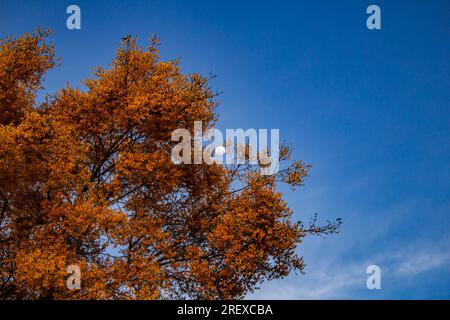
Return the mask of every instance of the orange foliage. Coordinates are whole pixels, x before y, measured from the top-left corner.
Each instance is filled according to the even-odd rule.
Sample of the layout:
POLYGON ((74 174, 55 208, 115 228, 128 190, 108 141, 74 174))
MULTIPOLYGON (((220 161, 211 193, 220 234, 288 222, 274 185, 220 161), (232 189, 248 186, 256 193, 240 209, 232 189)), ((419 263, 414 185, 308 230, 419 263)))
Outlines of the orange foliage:
MULTIPOLYGON (((54 48, 44 42, 48 32, 39 31, 0 41, 0 297, 10 299, 143 299, 176 298, 225 299, 238 298, 255 289, 260 282, 285 276, 292 270, 303 271, 303 260, 295 254, 295 247, 309 232, 323 234, 338 231, 339 222, 320 227, 305 228, 303 224, 291 222, 291 211, 277 190, 277 184, 302 185, 310 166, 296 161, 272 176, 261 176, 256 165, 174 165, 171 161, 171 132, 178 128, 192 128, 194 121, 202 120, 205 128, 214 126, 217 117, 215 96, 208 85, 209 79, 196 74, 181 74, 178 61, 159 61, 156 39, 146 48, 138 47, 136 39, 126 38, 121 44, 112 63, 106 68, 98 68, 85 83, 87 90, 83 91, 68 86, 38 105, 35 98, 44 72, 55 65, 54 48), (69 290, 66 285, 67 265, 79 265, 82 273, 81 290, 69 290)), ((290 160, 289 148, 282 148, 281 160, 290 160)))

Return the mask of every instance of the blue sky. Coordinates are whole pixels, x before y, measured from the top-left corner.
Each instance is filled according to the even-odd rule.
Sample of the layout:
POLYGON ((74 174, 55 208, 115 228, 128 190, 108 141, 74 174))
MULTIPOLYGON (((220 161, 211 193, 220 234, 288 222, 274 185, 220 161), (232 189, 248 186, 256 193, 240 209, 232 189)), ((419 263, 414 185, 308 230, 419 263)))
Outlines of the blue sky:
POLYGON ((63 65, 46 75, 46 92, 52 92, 68 83, 75 86, 96 66, 109 64, 122 35, 129 34, 138 36, 142 43, 154 33, 161 37, 161 59, 181 58, 184 72, 217 73, 212 87, 222 92, 219 128, 279 128, 281 138, 295 145, 295 156, 314 165, 305 187, 295 192, 284 190, 286 199, 296 213, 295 218, 307 221, 316 211, 322 220, 342 217, 344 221, 342 234, 324 239, 311 237, 299 246, 298 253, 304 255, 307 264, 306 275, 295 275, 265 284, 248 298, 321 299, 420 299, 450 298, 450 128, 450 3, 444 0, 422 1, 343 1, 117 1, 0 1, 0 37, 32 30, 37 26, 55 29, 52 38, 63 65), (366 289, 366 267, 372 264, 380 265, 382 275, 382 290, 366 289), (82 29, 69 31, 66 27, 66 9, 72 3, 81 7, 82 29), (366 29, 366 9, 372 3, 381 7, 382 30, 366 29))

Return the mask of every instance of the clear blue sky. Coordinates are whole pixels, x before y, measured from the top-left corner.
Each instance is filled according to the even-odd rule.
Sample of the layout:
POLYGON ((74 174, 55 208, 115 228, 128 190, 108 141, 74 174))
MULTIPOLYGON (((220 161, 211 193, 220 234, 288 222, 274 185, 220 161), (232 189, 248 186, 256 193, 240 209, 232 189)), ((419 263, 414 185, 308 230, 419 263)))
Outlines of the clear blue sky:
POLYGON ((122 36, 128 33, 140 37, 141 43, 153 33, 160 35, 162 59, 181 57, 184 71, 218 74, 212 86, 222 92, 219 127, 224 128, 279 128, 281 138, 295 145, 295 156, 314 165, 305 187, 295 192, 286 190, 286 198, 299 219, 307 220, 317 211, 321 219, 343 217, 343 234, 325 239, 312 238, 300 245, 298 249, 308 263, 305 276, 292 275, 285 279, 266 284, 250 298, 351 298, 450 298, 450 129, 450 2, 443 0, 421 1, 378 0, 373 2, 357 0, 299 1, 14 1, 1 0, 0 5, 0 37, 30 31, 38 26, 55 29, 51 37, 64 64, 46 76, 46 92, 52 92, 68 82, 75 86, 89 73, 92 67, 109 63, 122 36), (366 7, 371 4, 380 5, 382 15, 382 30, 371 31, 366 28, 366 7), (69 31, 66 27, 66 7, 71 4, 80 5, 82 17, 82 30, 69 31), (366 289, 366 266, 378 264, 382 271, 382 290, 366 289))

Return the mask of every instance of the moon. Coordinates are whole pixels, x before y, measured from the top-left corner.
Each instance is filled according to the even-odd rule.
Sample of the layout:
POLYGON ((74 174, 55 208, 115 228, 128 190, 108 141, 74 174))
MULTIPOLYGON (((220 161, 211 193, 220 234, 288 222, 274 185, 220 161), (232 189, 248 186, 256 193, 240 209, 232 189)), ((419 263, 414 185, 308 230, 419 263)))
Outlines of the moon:
POLYGON ((219 156, 220 156, 226 153, 226 149, 222 146, 217 146, 215 149, 215 154, 219 156))

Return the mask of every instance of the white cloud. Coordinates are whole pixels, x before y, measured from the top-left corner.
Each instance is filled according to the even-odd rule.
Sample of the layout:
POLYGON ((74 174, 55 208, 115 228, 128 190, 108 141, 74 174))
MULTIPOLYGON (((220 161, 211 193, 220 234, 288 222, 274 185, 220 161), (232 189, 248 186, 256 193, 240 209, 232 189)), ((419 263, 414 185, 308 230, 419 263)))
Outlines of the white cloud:
MULTIPOLYGON (((366 287, 366 267, 372 264, 380 265, 382 272, 382 278, 389 278, 394 281, 403 281, 420 273, 434 270, 450 264, 450 254, 449 245, 435 246, 424 243, 420 243, 413 246, 396 251, 380 252, 370 258, 359 261, 344 261, 334 264, 322 264, 321 268, 317 268, 318 262, 315 263, 314 269, 307 270, 305 275, 294 276, 264 284, 260 290, 248 296, 247 299, 313 299, 352 299, 364 298, 368 296, 360 296, 355 292, 371 294, 366 287)), ((390 290, 383 285, 383 289, 390 290)))
POLYGON ((397 270, 398 276, 411 276, 434 269, 442 266, 449 262, 450 262, 450 254, 448 250, 443 251, 435 250, 430 252, 428 251, 410 252, 403 257, 403 262, 398 266, 397 270))
POLYGON ((313 300, 320 299, 330 299, 349 298, 348 294, 352 288, 359 287, 364 289, 365 283, 365 270, 363 265, 354 264, 343 268, 329 268, 321 270, 311 270, 304 275, 294 276, 289 276, 288 278, 263 285, 262 290, 247 297, 250 299, 271 299, 275 300, 303 299, 313 300))

